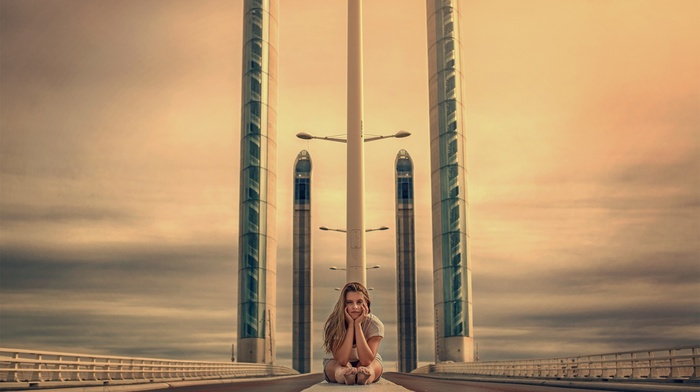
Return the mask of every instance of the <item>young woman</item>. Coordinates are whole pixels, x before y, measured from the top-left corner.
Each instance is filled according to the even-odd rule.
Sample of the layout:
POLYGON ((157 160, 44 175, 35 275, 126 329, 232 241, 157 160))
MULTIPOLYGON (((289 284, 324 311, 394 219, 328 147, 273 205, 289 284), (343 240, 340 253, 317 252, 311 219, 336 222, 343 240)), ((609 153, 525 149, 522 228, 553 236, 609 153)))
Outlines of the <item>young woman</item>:
POLYGON ((330 383, 338 383, 351 385, 356 383, 366 385, 378 380, 383 372, 382 359, 378 352, 379 345, 384 335, 384 327, 379 318, 370 313, 370 299, 367 289, 359 282, 350 282, 345 285, 337 302, 324 327, 324 342, 323 346, 327 354, 332 354, 332 358, 327 356, 323 361, 325 380, 330 383))

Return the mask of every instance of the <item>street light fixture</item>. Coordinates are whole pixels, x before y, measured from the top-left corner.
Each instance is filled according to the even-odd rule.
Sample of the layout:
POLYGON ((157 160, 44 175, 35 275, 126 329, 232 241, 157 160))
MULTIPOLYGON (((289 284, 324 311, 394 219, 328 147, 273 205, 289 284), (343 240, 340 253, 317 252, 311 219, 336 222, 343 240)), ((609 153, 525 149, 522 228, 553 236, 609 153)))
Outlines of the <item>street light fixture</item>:
POLYGON ((315 136, 305 132, 301 132, 296 134, 297 137, 304 140, 320 139, 321 140, 331 141, 343 143, 347 143, 347 139, 334 137, 321 137, 315 136))
MULTIPOLYGON (((331 270, 333 270, 346 271, 346 268, 341 268, 334 266, 328 268, 331 270)), ((379 269, 380 267, 380 265, 375 265, 373 266, 364 268, 367 270, 374 269, 379 269)), ((374 287, 368 287, 367 290, 370 291, 374 290, 374 287)), ((333 290, 340 291, 341 289, 337 287, 333 290)))
MULTIPOLYGON (((340 291, 342 289, 338 287, 337 287, 333 289, 336 291, 340 291)), ((370 291, 374 290, 374 287, 371 287, 367 288, 368 291, 370 291)))
MULTIPOLYGON (((341 268, 334 266, 329 267, 330 270, 346 270, 346 268, 341 268)), ((372 269, 379 269, 380 267, 380 265, 375 265, 373 266, 364 268, 367 270, 372 269)))
MULTIPOLYGON (((367 287, 367 291, 371 291, 374 290, 374 287, 367 287)), ((339 291, 340 291, 340 287, 337 287, 332 290, 339 291)))
MULTIPOLYGON (((347 231, 344 229, 331 228, 324 226, 320 226, 319 229, 325 231, 334 231, 346 233, 347 231)), ((386 226, 382 226, 377 228, 365 229, 365 232, 378 231, 382 231, 387 230, 390 228, 386 226)))
POLYGON ((410 132, 402 130, 399 131, 392 135, 379 135, 366 138, 363 139, 364 142, 368 142, 387 138, 404 138, 410 136, 411 134, 410 132))
MULTIPOLYGON (((310 140, 314 139, 330 141, 343 143, 347 143, 347 138, 343 138, 332 136, 316 136, 305 132, 296 133, 296 137, 305 140, 310 140)), ((409 131, 400 130, 394 134, 388 135, 381 135, 369 137, 363 139, 364 142, 368 142, 378 140, 389 138, 403 138, 407 137, 411 135, 409 131)))

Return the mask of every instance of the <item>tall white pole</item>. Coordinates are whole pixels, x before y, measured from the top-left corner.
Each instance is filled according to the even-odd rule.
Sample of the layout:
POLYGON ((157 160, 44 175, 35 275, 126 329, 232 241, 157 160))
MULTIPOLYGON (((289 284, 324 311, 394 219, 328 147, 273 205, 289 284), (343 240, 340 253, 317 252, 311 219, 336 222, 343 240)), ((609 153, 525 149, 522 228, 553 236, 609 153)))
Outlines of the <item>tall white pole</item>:
POLYGON ((348 7, 347 104, 347 202, 346 277, 346 281, 356 281, 366 285, 366 261, 364 207, 364 147, 363 124, 363 76, 362 23, 362 0, 348 0, 348 7))

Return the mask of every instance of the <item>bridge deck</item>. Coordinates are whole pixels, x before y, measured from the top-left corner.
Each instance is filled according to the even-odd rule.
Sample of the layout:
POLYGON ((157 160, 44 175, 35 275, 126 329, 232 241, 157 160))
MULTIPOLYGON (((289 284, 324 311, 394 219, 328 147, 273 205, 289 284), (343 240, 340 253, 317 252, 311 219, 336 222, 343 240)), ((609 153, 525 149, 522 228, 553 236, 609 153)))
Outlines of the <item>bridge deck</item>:
MULTIPOLYGON (((362 387, 362 391, 373 392, 381 391, 400 392, 409 391, 409 390, 382 377, 379 381, 370 385, 362 387)), ((330 383, 323 381, 317 384, 316 384, 311 387, 304 390, 304 392, 338 392, 347 391, 347 389, 337 389, 345 386, 345 385, 330 383)))

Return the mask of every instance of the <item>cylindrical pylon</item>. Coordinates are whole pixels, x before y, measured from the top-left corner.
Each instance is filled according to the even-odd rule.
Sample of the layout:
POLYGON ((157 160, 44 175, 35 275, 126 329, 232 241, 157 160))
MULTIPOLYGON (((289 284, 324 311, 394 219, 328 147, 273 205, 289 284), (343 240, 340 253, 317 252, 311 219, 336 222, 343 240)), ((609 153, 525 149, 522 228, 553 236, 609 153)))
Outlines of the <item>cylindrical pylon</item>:
POLYGON ((347 218, 346 261, 346 281, 358 281, 366 285, 366 260, 364 206, 364 189, 365 185, 364 172, 363 100, 362 29, 362 0, 348 0, 348 35, 347 100, 347 218))

